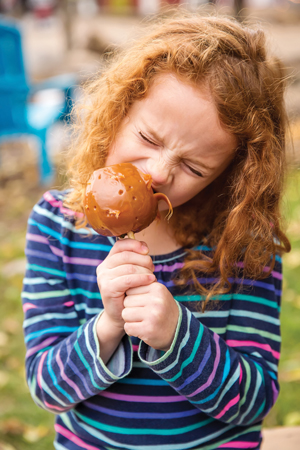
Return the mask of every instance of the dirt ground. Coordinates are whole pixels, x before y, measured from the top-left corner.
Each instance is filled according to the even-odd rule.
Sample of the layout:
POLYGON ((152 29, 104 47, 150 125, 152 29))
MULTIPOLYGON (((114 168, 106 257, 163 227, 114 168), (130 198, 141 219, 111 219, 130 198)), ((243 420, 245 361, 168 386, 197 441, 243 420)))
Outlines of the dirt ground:
MULTIPOLYGON (((67 41, 64 28, 60 18, 54 18, 43 23, 37 23, 31 16, 27 16, 22 19, 22 26, 24 42, 25 62, 30 78, 37 81, 49 76, 67 72, 77 72, 80 81, 84 80, 97 70, 101 70, 102 64, 102 48, 108 45, 122 46, 125 42, 136 37, 142 32, 141 19, 136 17, 106 16, 97 15, 93 17, 81 17, 76 19, 72 26, 72 49, 67 51, 67 41)), ((275 53, 282 58, 288 69, 291 79, 290 85, 287 94, 287 103, 289 115, 299 129, 297 137, 300 141, 300 82, 300 22, 287 23, 282 20, 277 20, 272 17, 272 21, 268 22, 268 17, 265 13, 256 19, 268 33, 270 44, 275 53)), ((265 429, 263 433, 264 439, 262 450, 295 450, 300 448, 300 427, 291 427, 287 428, 265 429)))

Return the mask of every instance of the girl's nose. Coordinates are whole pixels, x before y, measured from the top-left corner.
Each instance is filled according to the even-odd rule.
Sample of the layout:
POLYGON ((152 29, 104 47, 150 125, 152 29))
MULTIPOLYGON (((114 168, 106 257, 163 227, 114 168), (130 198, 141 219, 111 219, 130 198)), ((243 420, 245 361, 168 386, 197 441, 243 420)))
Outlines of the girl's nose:
POLYGON ((159 159, 157 160, 153 160, 148 162, 147 172, 151 175, 153 181, 153 185, 156 186, 160 186, 168 184, 171 180, 173 175, 172 176, 172 171, 170 166, 165 163, 166 162, 160 159, 159 159))

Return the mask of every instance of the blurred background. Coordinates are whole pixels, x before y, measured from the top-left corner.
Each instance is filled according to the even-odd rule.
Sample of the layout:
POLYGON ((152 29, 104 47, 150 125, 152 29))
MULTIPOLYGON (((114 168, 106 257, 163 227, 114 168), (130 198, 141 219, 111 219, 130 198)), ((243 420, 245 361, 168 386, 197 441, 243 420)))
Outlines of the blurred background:
MULTIPOLYGON (((279 373, 281 391, 278 401, 265 421, 265 431, 268 436, 268 428, 283 427, 289 430, 300 425, 300 197, 299 193, 300 167, 300 0, 219 0, 213 1, 193 0, 57 0, 0 0, 0 290, 1 294, 0 309, 0 450, 26 450, 30 448, 45 450, 53 448, 53 416, 37 407, 32 401, 25 382, 24 371, 25 348, 23 342, 22 321, 23 317, 20 294, 25 266, 24 250, 27 218, 33 205, 48 188, 62 188, 65 181, 63 155, 70 138, 68 115, 73 102, 80 98, 80 86, 96 71, 101 71, 111 52, 125 45, 143 32, 143 23, 159 14, 171 14, 170 8, 184 7, 194 11, 199 10, 205 13, 217 9, 218 13, 259 24, 266 31, 271 50, 285 62, 288 84, 286 101, 290 124, 290 139, 288 148, 289 172, 284 202, 288 235, 292 243, 292 252, 284 257, 284 285, 282 307, 282 356, 279 373)), ((262 448, 275 450, 283 447, 267 446, 262 448)), ((290 450, 289 441, 285 438, 286 448, 290 450)))

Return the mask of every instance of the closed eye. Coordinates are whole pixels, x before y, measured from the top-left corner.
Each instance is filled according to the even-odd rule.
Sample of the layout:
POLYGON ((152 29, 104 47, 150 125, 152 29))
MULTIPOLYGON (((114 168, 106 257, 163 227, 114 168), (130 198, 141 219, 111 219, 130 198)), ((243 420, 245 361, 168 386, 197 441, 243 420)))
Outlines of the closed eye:
POLYGON ((204 177, 204 175, 200 172, 194 169, 186 164, 185 164, 186 166, 191 172, 200 177, 204 177))
POLYGON ((158 146, 158 145, 149 139, 140 131, 139 130, 139 134, 143 140, 153 145, 158 146))

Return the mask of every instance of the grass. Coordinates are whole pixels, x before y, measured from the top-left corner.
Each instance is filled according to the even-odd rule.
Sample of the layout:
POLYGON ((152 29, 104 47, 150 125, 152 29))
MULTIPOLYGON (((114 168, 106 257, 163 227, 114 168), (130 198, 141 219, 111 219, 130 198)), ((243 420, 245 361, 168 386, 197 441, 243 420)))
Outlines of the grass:
MULTIPOLYGON (((27 180, 21 177, 6 181, 0 191, 0 236, 1 240, 0 255, 0 289, 1 293, 0 314, 0 450, 25 450, 35 448, 42 450, 48 450, 53 447, 54 434, 53 430, 54 416, 38 408, 31 398, 25 382, 24 366, 25 348, 23 341, 22 322, 23 317, 20 296, 24 266, 24 256, 23 251, 25 243, 26 222, 30 209, 42 194, 43 189, 37 189, 33 176, 26 171, 27 180)), ((282 309, 282 358, 280 364, 281 391, 277 403, 264 422, 266 427, 294 425, 300 425, 299 399, 300 399, 300 281, 299 273, 300 259, 300 207, 298 187, 300 172, 295 171, 289 176, 286 198, 286 208, 288 220, 288 235, 292 242, 293 251, 284 257, 284 283, 282 309)))

